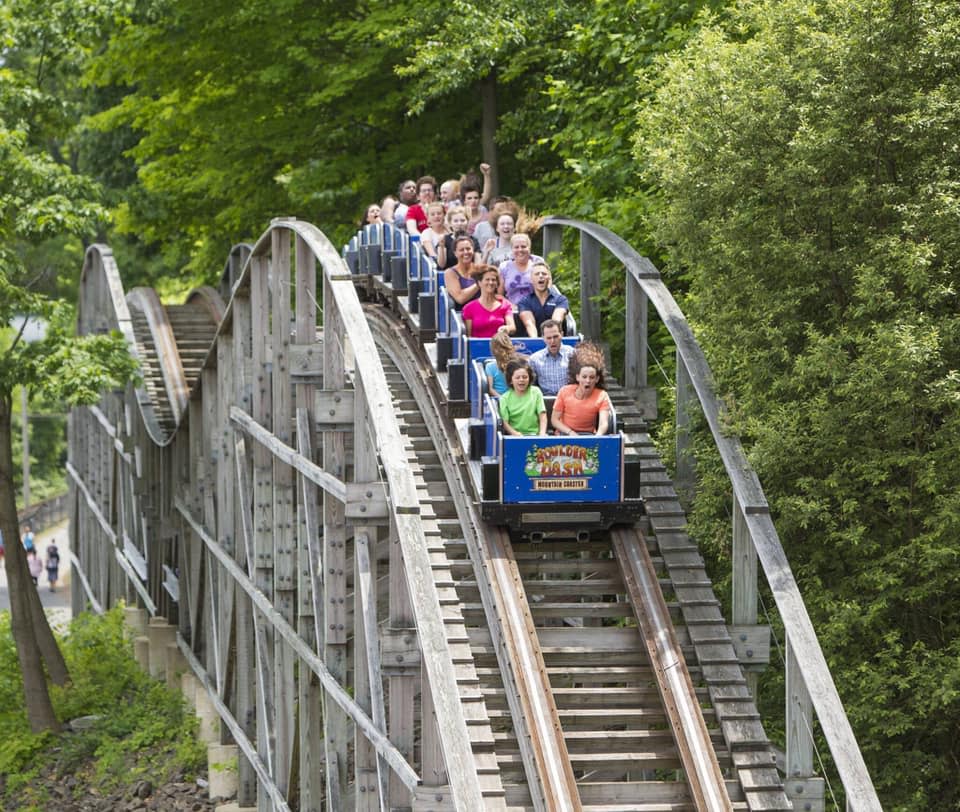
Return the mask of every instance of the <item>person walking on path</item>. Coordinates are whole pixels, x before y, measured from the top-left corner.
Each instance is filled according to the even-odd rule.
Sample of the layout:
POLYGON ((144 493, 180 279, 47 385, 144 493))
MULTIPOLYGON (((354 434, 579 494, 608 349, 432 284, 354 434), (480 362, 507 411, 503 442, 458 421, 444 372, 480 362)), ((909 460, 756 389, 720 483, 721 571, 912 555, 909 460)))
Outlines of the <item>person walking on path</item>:
POLYGON ((27 554, 29 571, 33 582, 35 586, 38 584, 38 579, 43 570, 43 565, 35 549, 31 549, 27 554))
POLYGON ((35 551, 34 536, 31 525, 27 524, 24 527, 24 533, 22 539, 22 543, 25 550, 28 554, 32 551, 35 551))
POLYGON ((53 539, 46 549, 46 568, 50 591, 54 593, 59 576, 60 556, 58 547, 53 539))

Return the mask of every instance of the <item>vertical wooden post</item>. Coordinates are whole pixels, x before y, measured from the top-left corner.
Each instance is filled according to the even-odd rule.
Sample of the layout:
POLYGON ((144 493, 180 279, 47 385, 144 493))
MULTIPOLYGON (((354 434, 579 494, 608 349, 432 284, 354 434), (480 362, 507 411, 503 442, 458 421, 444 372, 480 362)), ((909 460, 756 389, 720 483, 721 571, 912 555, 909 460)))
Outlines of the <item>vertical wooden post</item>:
MULTIPOLYGON (((180 520, 181 530, 181 537, 184 541, 183 565, 181 571, 185 576, 189 601, 189 612, 192 650, 200 654, 205 637, 205 631, 202 626, 201 596, 203 591, 201 587, 205 559, 202 542, 184 521, 180 520)), ((194 515, 201 515, 201 475, 198 462, 203 458, 202 433, 202 406, 198 399, 191 399, 188 405, 189 430, 187 441, 189 462, 189 473, 188 484, 184 494, 185 501, 194 515)))
POLYGON ((549 262, 552 255, 559 254, 562 250, 562 241, 563 231, 561 226, 555 225, 545 225, 543 228, 543 245, 542 249, 544 258, 549 262))
MULTIPOLYGON (((236 718, 250 741, 256 741, 256 698, 253 606, 245 591, 239 588, 235 593, 236 639, 236 718)), ((252 411, 251 350, 251 309, 249 295, 238 292, 232 302, 233 359, 235 392, 233 403, 248 414, 252 411)), ((244 522, 252 523, 252 515, 242 515, 239 511, 249 509, 249 499, 243 500, 236 492, 234 524, 234 557, 245 573, 252 570, 253 561, 248 563, 244 535, 244 522)), ((241 753, 238 765, 238 784, 237 803, 242 807, 257 802, 257 782, 256 773, 248 758, 241 753)), ((238 460, 234 452, 232 456, 234 463, 233 487, 239 491, 241 483, 237 470, 238 466, 247 467, 247 460, 238 460)), ((227 435, 231 445, 235 449, 234 435, 231 430, 227 435)), ((247 483, 252 481, 249 470, 245 470, 247 483)))
POLYGON ((427 786, 442 786, 448 783, 448 778, 440 739, 432 690, 426 668, 421 669, 421 703, 422 767, 421 772, 423 784, 427 786))
POLYGON ((626 273, 625 351, 624 372, 624 386, 631 390, 638 390, 647 387, 648 339, 648 300, 639 283, 631 274, 626 273))
MULTIPOLYGON (((300 635, 309 642, 313 651, 320 652, 320 640, 317 611, 322 597, 319 550, 318 501, 316 485, 301 476, 298 494, 298 615, 300 635)), ((307 667, 301 664, 298 686, 300 775, 300 807, 303 812, 318 812, 323 808, 321 694, 318 682, 307 667)), ((307 243, 298 235, 295 242, 295 340, 299 347, 312 347, 319 357, 321 349, 317 340, 316 261, 307 243)), ((297 422, 297 446, 302 454, 314 462, 315 435, 313 414, 315 387, 314 383, 297 383, 294 388, 297 422)))
MULTIPOLYGON (((741 506, 735 494, 733 500, 732 567, 732 625, 756 625, 758 617, 757 603, 758 599, 758 557, 749 532, 741 506)), ((746 671, 746 676, 749 688, 753 697, 757 696, 758 674, 754 671, 746 671)))
MULTIPOLYGON (((377 565, 375 553, 376 526, 357 524, 353 527, 355 572, 354 583, 355 605, 354 609, 355 699, 369 714, 380 731, 386 733, 386 726, 380 663, 377 615, 377 565)), ((355 809, 359 812, 375 812, 386 805, 388 770, 384 761, 376 756, 374 749, 358 729, 355 739, 355 809)), ((378 470, 376 451, 369 434, 369 412, 362 383, 358 375, 354 388, 354 478, 357 483, 370 483, 376 479, 378 470)))
MULTIPOLYGON (((414 709, 416 689, 416 677, 408 669, 389 676, 389 737, 408 763, 414 764, 414 709)), ((389 543, 389 608, 388 633, 407 633, 412 637, 416 636, 415 622, 405 575, 402 551, 395 522, 391 517, 389 543)), ((409 793, 405 786, 395 774, 391 774, 390 789, 390 807, 405 806, 409 803, 409 793)))
MULTIPOLYGON (((272 231, 271 266, 271 319, 273 433, 283 444, 291 445, 292 411, 292 394, 289 370, 289 350, 292 326, 291 295, 290 231, 275 225, 272 231)), ((282 618, 292 627, 296 628, 296 552, 295 548, 293 471, 289 465, 274 456, 273 461, 273 491, 274 603, 282 618)), ((275 783, 284 797, 289 797, 293 750, 296 691, 295 684, 295 658, 288 644, 278 639, 275 643, 274 662, 275 666, 276 748, 275 783)))
MULTIPOLYGON (((217 456, 216 483, 217 516, 216 537, 228 555, 235 556, 236 523, 235 494, 236 467, 234 460, 234 444, 229 419, 229 409, 234 404, 236 395, 233 339, 231 334, 224 334, 216 339, 217 375, 218 380, 217 397, 217 422, 214 443, 217 456)), ((219 593, 220 659, 224 666, 222 675, 218 678, 218 688, 224 698, 233 698, 226 681, 232 670, 225 665, 233 655, 233 628, 236 590, 234 580, 220 565, 216 566, 219 593)), ((231 710, 236 711, 235 701, 231 710)))
POLYGON ((691 426, 691 411, 697 401, 688 371, 678 351, 676 357, 676 430, 675 487, 682 502, 689 506, 692 501, 695 490, 695 461, 692 454, 690 430, 691 426))
POLYGON ((579 325, 581 333, 588 338, 599 340, 601 336, 601 330, 600 307, 597 299, 600 295, 600 244, 591 236, 582 230, 580 237, 581 312, 579 325))
MULTIPOLYGON (((216 537, 217 529, 217 520, 215 487, 217 466, 215 449, 218 441, 217 422, 217 370, 209 368, 201 371, 201 378, 203 394, 201 402, 202 422, 202 457, 198 460, 202 511, 201 515, 204 526, 216 537)), ((198 539, 197 544, 203 549, 205 580, 204 622, 205 651, 205 668, 214 678, 216 688, 221 697, 226 669, 221 657, 224 649, 220 624, 220 590, 221 582, 220 567, 212 553, 198 539)))
MULTIPOLYGON (((346 556, 345 514, 344 503, 324 492, 323 537, 323 557, 325 573, 324 616, 324 661, 332 676, 342 685, 347 683, 346 556)), ((326 768, 327 809, 342 809, 342 795, 347 785, 348 720, 342 710, 324 696, 324 737, 326 768)), ((345 389, 344 331, 336 306, 329 278, 323 275, 323 374, 325 391, 339 392, 345 389)), ((323 469, 339 478, 344 478, 346 467, 345 437, 342 431, 323 431, 323 469)))
POLYGON ((813 775, 813 747, 812 734, 813 718, 811 698, 802 677, 801 671, 788 636, 786 636, 786 775, 788 780, 792 778, 805 778, 813 775))
MULTIPOLYGON (((272 354, 271 350, 269 264, 263 255, 251 258, 251 286, 252 418, 263 427, 272 427, 272 354)), ((255 578, 257 587, 270 601, 273 597, 273 532, 272 455, 260 443, 254 443, 252 449, 254 473, 253 486, 255 578)), ((273 741, 274 737, 273 696, 268 696, 268 702, 257 701, 257 751, 272 768, 275 764, 273 741)), ((273 674, 274 634, 267 623, 265 627, 262 643, 258 642, 256 653, 259 674, 273 674)), ((270 809, 269 794, 258 782, 258 810, 266 812, 270 809)), ((264 685, 261 694, 267 697, 266 688, 272 688, 272 680, 270 685, 264 685)))

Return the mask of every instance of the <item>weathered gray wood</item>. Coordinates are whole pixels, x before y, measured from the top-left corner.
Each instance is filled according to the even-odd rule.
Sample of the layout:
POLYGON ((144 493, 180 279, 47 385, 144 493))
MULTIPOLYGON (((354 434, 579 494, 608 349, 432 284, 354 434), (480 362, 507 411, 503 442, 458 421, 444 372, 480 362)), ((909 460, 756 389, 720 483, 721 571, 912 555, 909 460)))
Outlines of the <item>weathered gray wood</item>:
MULTIPOLYGON (((377 600, 375 587, 377 576, 376 558, 371 553, 371 540, 376 538, 376 527, 359 523, 353 527, 355 572, 354 588, 357 605, 354 612, 355 668, 356 699, 367 708, 381 733, 386 734, 386 718, 378 641, 377 600)), ((367 741, 358 736, 355 743, 356 785, 368 791, 360 793, 357 808, 380 809, 384 812, 388 809, 388 771, 386 763, 381 759, 371 760, 372 752, 367 741), (372 788, 367 775, 374 769, 378 778, 372 788)), ((355 383, 354 450, 354 479, 362 484, 377 476, 376 451, 370 439, 368 422, 369 418, 362 382, 355 383)))
MULTIPOLYGON (((354 543, 356 619, 355 624, 355 695, 359 703, 367 709, 379 730, 386 735, 385 709, 381 679, 380 654, 377 645, 376 562, 370 553, 370 538, 366 530, 356 530, 354 543)), ((358 735, 355 744, 356 778, 355 783, 366 790, 358 799, 357 808, 387 810, 388 772, 386 762, 375 756, 368 742, 358 735), (367 776, 375 771, 378 779, 371 783, 367 776)))
MULTIPOLYGON (((228 553, 235 556, 235 529, 236 513, 234 496, 236 491, 235 479, 236 471, 233 459, 233 433, 229 423, 229 408, 235 396, 233 338, 228 332, 216 339, 216 354, 217 364, 215 372, 218 395, 216 399, 216 421, 212 438, 216 460, 216 486, 214 496, 216 500, 216 526, 217 537, 228 553)), ((232 677, 232 670, 227 667, 231 654, 234 638, 235 589, 232 580, 220 569, 218 575, 220 639, 220 658, 223 664, 222 674, 218 682, 223 697, 232 693, 227 684, 228 677, 232 677)))
MULTIPOLYGON (((247 595, 241 590, 234 590, 236 607, 236 709, 238 721, 249 741, 256 742, 256 693, 258 683, 256 653, 256 636, 259 620, 247 595)), ((234 557, 239 567, 249 574, 253 574, 253 534, 249 484, 251 480, 251 462, 245 454, 237 454, 237 448, 244 450, 243 440, 232 429, 227 409, 228 422, 224 424, 224 442, 233 448, 230 457, 233 461, 233 486, 236 490, 234 524, 234 557)), ((231 302, 233 316, 231 323, 233 342, 234 396, 228 406, 236 405, 242 410, 250 410, 252 406, 251 314, 250 301, 246 291, 234 296, 231 302)), ((243 807, 257 803, 257 774, 245 752, 239 760, 237 803, 243 807)), ((264 762, 272 771, 272 752, 267 752, 264 762)))
MULTIPOLYGON (((293 414, 291 381, 289 374, 289 346, 291 342, 291 235, 285 230, 276 229, 272 231, 271 266, 272 429, 280 443, 290 447, 293 414)), ((296 627, 296 563, 293 472, 289 465, 274 456, 272 477, 273 521, 274 604, 286 622, 292 627, 296 627)), ((274 654, 276 702, 276 761, 275 781, 286 796, 290 793, 293 764, 295 713, 297 692, 295 680, 295 659, 290 648, 278 641, 274 654)))
POLYGON ((811 697, 803 680, 803 676, 797 656, 788 636, 786 642, 786 771, 788 778, 807 778, 813 776, 813 718, 811 697))
POLYGON ((589 338, 599 340, 601 336, 601 319, 598 298, 601 294, 600 277, 600 244, 592 235, 585 231, 581 231, 580 238, 580 299, 581 311, 579 327, 582 334, 589 338))
MULTIPOLYGON (((758 558, 746 524, 744 514, 734 494, 733 501, 732 545, 731 557, 732 563, 732 587, 731 616, 732 624, 736 626, 753 626, 757 623, 758 611, 758 558)), ((752 671, 745 674, 753 697, 757 696, 759 673, 752 671)), ((769 662, 769 642, 767 648, 767 659, 761 662, 769 662)), ((739 641, 734 638, 734 645, 740 650, 739 641)))
MULTIPOLYGON (((249 468, 243 438, 238 436, 235 443, 235 456, 237 471, 237 505, 240 518, 246 573, 250 581, 256 583, 257 571, 255 560, 255 532, 253 528, 252 511, 248 496, 250 485, 248 475, 249 468)), ((253 664, 257 674, 256 684, 258 716, 273 719, 275 714, 274 704, 273 670, 267 659, 262 653, 268 650, 266 624, 251 602, 251 617, 253 624, 255 646, 253 652, 253 664)), ((274 763, 273 740, 269 736, 261 738, 258 725, 258 750, 268 766, 272 776, 274 763)), ((251 597, 243 590, 239 590, 238 594, 243 593, 249 602, 251 597)))
MULTIPOLYGON (((324 624, 324 664, 341 685, 347 682, 347 589, 345 511, 343 501, 326 492, 323 499, 324 624)), ((324 389, 330 391, 346 389, 343 327, 329 279, 325 274, 323 284, 323 316, 324 338, 323 347, 324 389)), ((347 785, 347 752, 349 732, 345 717, 332 702, 324 701, 324 742, 326 753, 327 800, 329 808, 335 808, 334 791, 347 785)), ((322 434, 324 470, 341 479, 345 478, 347 460, 344 432, 325 429, 322 434)))
POLYGON ((675 475, 674 482, 677 493, 683 503, 687 505, 692 503, 695 492, 696 478, 695 461, 693 457, 691 437, 692 410, 696 408, 696 395, 692 387, 689 373, 682 357, 678 355, 676 362, 676 395, 675 418, 676 422, 675 443, 675 475))
MULTIPOLYGON (((295 345, 290 346, 290 367, 295 393, 297 449, 309 461, 314 462, 315 439, 311 415, 316 388, 313 384, 322 374, 322 350, 317 337, 317 263, 308 245, 298 234, 295 241, 295 345)), ((318 488, 304 476, 298 476, 298 557, 299 627, 301 636, 310 642, 313 651, 318 651, 322 636, 317 624, 323 620, 320 602, 322 598, 321 563, 319 556, 318 488)), ((323 802, 322 692, 319 683, 303 671, 304 675, 299 681, 300 743, 300 786, 301 808, 307 812, 321 809, 323 802)))
POLYGON ((419 778, 404 758, 382 733, 378 731, 372 720, 358 705, 326 667, 324 663, 300 638, 295 629, 289 626, 267 598, 206 531, 184 502, 178 499, 175 506, 206 547, 233 576, 237 585, 245 591, 257 608, 270 623, 272 627, 306 664, 323 684, 327 698, 364 731, 370 741, 411 790, 419 782, 419 778))
MULTIPOLYGON (((250 416, 253 422, 263 428, 272 426, 272 354, 270 346, 270 309, 269 262, 265 255, 258 253, 250 257, 251 348, 252 392, 250 416)), ((254 545, 252 560, 255 566, 256 582, 261 592, 271 600, 273 596, 273 547, 272 456, 266 448, 256 443, 252 450, 254 478, 253 483, 254 545)), ((274 752, 274 761, 271 765, 275 773, 277 767, 276 758, 274 691, 269 702, 257 703, 257 721, 258 753, 274 752)), ((262 641, 256 648, 259 672, 269 669, 272 680, 275 643, 273 631, 266 625, 262 641)), ((265 810, 265 794, 261 790, 258 794, 258 809, 265 810)), ((271 680, 270 687, 275 687, 271 680)))
POLYGON ((626 286, 625 341, 624 374, 623 384, 627 389, 638 390, 647 387, 648 341, 648 300, 638 281, 627 275, 626 286))
POLYGON ((712 375, 703 353, 682 312, 649 260, 641 256, 622 239, 601 226, 561 217, 549 217, 544 225, 571 226, 589 234, 623 263, 629 275, 638 280, 676 344, 678 358, 688 371, 704 416, 731 482, 733 491, 745 515, 750 534, 788 635, 794 644, 807 687, 848 797, 856 810, 881 810, 880 803, 835 686, 769 512, 769 507, 756 474, 748 464, 738 438, 726 432, 722 422, 722 404, 713 389, 712 375))
POLYGON ((543 237, 543 255, 549 262, 552 255, 559 254, 562 250, 562 238, 563 234, 561 226, 555 225, 547 225, 542 229, 543 237))
POLYGON ((286 464, 295 468, 298 472, 342 502, 347 500, 347 485, 337 476, 331 475, 327 471, 301 455, 296 450, 280 440, 235 406, 230 413, 232 422, 271 454, 286 464))
MULTIPOLYGON (((101 512, 86 484, 72 464, 67 462, 67 472, 83 497, 89 512, 99 525, 108 542, 114 546, 113 556, 105 555, 98 557, 108 562, 114 557, 126 573, 129 580, 134 586, 151 615, 157 613, 156 605, 151 596, 144 587, 137 574, 120 550, 116 548, 117 540, 116 534, 101 512)), ((103 594, 92 588, 93 594, 103 594)), ((101 603, 105 603, 101 597, 101 603)))
MULTIPOLYGON (((404 648, 415 648, 417 652, 416 662, 406 663, 406 656, 403 651, 391 652, 390 658, 383 652, 384 659, 392 666, 388 679, 390 699, 388 725, 390 739, 402 754, 412 762, 414 754, 415 736, 414 704, 420 665, 419 646, 415 626, 415 620, 406 581, 401 547, 395 522, 390 525, 389 602, 388 628, 384 630, 385 635, 401 640, 404 648), (404 657, 403 662, 397 657, 404 657)), ((407 789, 396 775, 390 775, 389 800, 392 807, 402 806, 409 802, 407 789)))
MULTIPOLYGON (((740 664, 745 666, 754 665, 758 666, 767 665, 770 659, 770 627, 763 625, 735 625, 729 627, 729 633, 740 664)), ((751 694, 755 695, 753 690, 756 686, 751 686, 751 694)), ((750 673, 746 674, 749 683, 750 673)))

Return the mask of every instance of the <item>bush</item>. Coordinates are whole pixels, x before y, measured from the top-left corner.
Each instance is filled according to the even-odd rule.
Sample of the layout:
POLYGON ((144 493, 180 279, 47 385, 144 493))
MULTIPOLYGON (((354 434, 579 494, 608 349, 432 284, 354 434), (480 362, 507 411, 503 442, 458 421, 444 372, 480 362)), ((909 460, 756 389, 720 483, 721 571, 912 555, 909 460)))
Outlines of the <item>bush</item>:
POLYGON ((60 640, 72 679, 67 688, 50 687, 57 718, 64 722, 84 716, 100 717, 91 728, 76 732, 31 734, 22 702, 22 681, 11 633, 9 613, 0 613, 0 783, 4 808, 27 808, 43 802, 43 788, 36 781, 41 769, 59 776, 74 775, 79 781, 78 788, 92 785, 102 792, 146 778, 160 784, 176 772, 191 774, 205 766, 205 750, 195 739, 196 719, 185 712, 182 697, 140 671, 124 633, 122 608, 116 608, 101 616, 86 614, 74 619, 66 636, 60 640))

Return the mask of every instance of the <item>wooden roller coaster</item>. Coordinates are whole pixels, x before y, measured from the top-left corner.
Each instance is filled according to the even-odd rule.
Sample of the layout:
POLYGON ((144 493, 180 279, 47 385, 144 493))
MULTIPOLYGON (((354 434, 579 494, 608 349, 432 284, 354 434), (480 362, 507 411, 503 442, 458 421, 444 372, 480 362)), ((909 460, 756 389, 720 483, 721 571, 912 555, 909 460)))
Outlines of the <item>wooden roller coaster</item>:
POLYGON ((364 262, 355 274, 317 227, 298 220, 276 219, 256 244, 231 251, 220 289, 200 288, 178 306, 162 305, 152 289, 124 291, 109 247, 89 248, 81 280, 80 332, 122 331, 141 364, 143 381, 70 415, 70 451, 74 611, 102 610, 122 600, 176 626, 178 648, 220 715, 223 741, 240 747, 238 803, 263 810, 748 810, 825 809, 825 779, 815 774, 811 733, 817 721, 851 810, 879 810, 879 804, 774 528, 762 491, 735 438, 724 436, 708 368, 689 328, 654 267, 613 234, 593 224, 549 217, 543 250, 557 250, 564 227, 581 233, 581 329, 599 339, 599 266, 603 247, 625 268, 627 354, 622 384, 609 386, 630 458, 639 461, 644 514, 635 524, 606 531, 564 527, 525 537, 482 521, 462 423, 449 406, 433 343, 436 325, 423 325, 403 283, 386 280, 364 262), (724 618, 674 486, 646 431, 650 399, 645 377, 647 312, 651 303, 676 343, 678 415, 688 414, 695 400, 714 436, 732 484, 734 575, 733 615, 724 618), (757 573, 763 573, 786 633, 787 729, 782 753, 767 738, 754 699, 757 671, 769 652, 768 629, 757 624, 757 573))

